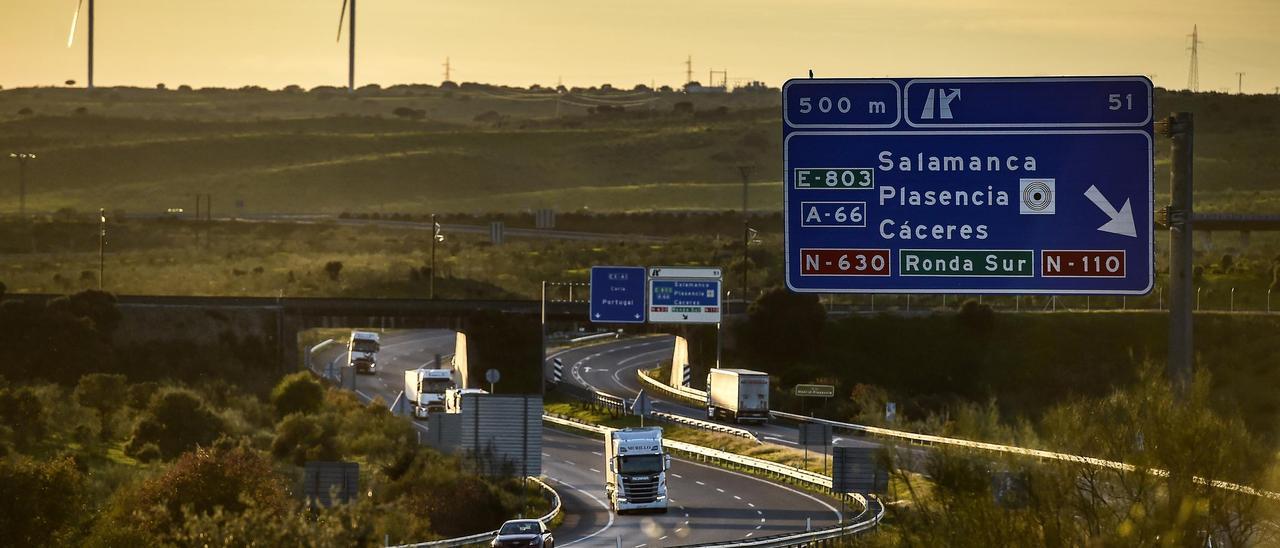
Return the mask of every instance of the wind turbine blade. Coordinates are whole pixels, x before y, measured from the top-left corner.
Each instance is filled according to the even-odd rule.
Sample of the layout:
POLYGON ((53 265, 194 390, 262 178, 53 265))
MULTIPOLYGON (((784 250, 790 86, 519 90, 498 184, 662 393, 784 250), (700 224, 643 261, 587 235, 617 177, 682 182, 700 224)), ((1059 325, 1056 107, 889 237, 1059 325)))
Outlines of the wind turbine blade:
POLYGON ((343 23, 346 11, 347 11, 347 0, 343 0, 342 8, 340 13, 340 17, 338 25, 337 37, 335 41, 340 41, 342 33, 343 23))
POLYGON ((73 15, 73 19, 71 25, 67 43, 67 47, 70 48, 73 44, 77 26, 79 14, 84 0, 80 0, 76 10, 73 15))

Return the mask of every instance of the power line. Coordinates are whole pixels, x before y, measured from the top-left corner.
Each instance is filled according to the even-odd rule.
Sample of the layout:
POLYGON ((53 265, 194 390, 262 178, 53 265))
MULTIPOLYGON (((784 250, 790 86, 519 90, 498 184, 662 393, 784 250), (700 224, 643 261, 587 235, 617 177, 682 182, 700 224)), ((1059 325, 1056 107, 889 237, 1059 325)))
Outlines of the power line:
POLYGON ((1198 25, 1193 25, 1193 33, 1189 36, 1191 39, 1190 52, 1190 64, 1187 88, 1191 91, 1198 92, 1200 88, 1199 81, 1198 53, 1199 45, 1204 44, 1198 37, 1198 25))

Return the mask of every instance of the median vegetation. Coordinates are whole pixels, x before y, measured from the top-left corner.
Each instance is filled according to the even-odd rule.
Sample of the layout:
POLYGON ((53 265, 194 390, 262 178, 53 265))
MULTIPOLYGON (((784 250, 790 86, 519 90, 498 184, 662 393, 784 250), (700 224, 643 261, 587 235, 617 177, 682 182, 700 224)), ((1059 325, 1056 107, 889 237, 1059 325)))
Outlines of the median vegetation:
POLYGON ((419 446, 411 423, 389 414, 381 400, 364 406, 352 394, 330 389, 304 372, 282 377, 277 373, 264 373, 246 386, 236 363, 205 364, 199 355, 182 360, 160 353, 144 354, 159 363, 130 367, 127 354, 112 345, 110 334, 116 316, 109 294, 79 294, 38 307, 10 301, 0 303, 0 344, 12 351, 0 365, 0 505, 0 537, 22 546, 245 546, 381 546, 383 541, 412 542, 489 531, 511 516, 546 512, 537 486, 524 487, 519 480, 477 476, 459 460, 419 446), (326 508, 307 501, 303 466, 310 461, 351 461, 360 465, 359 487, 348 503, 326 508))

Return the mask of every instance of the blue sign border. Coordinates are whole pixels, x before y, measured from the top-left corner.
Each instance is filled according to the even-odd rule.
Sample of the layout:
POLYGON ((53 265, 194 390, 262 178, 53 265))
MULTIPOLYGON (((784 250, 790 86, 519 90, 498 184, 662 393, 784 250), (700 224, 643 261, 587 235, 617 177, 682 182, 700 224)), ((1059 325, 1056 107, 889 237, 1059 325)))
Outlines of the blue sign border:
MULTIPOLYGON (((1139 76, 1110 77, 980 78, 916 78, 889 80, 881 79, 792 79, 783 85, 783 123, 784 151, 783 164, 785 281, 791 291, 813 293, 988 294, 1064 295, 1146 295, 1154 288, 1155 262, 1154 230, 1150 222, 1155 203, 1154 174, 1154 134, 1152 124, 1154 109, 1153 87, 1149 79, 1139 76), (833 285, 797 288, 793 283, 793 269, 798 276, 800 267, 791 263, 803 245, 792 243, 791 137, 798 134, 813 135, 855 135, 864 136, 887 135, 1041 135, 1112 134, 1116 133, 1140 133, 1147 137, 1147 190, 1145 203, 1138 201, 1130 206, 1137 212, 1134 223, 1148 222, 1137 229, 1140 237, 1146 236, 1147 257, 1145 287, 1140 289, 1094 288, 1090 289, 961 287, 961 285, 982 285, 982 278, 971 276, 950 277, 955 286, 940 285, 928 288, 879 287, 871 288, 852 288, 833 285), (1026 83, 1069 84, 1073 82, 1114 82, 1137 83, 1145 86, 1147 114, 1142 121, 1106 122, 1039 121, 1024 123, 996 123, 915 124, 904 110, 909 107, 908 89, 912 84, 983 83, 1026 83), (793 85, 813 85, 858 83, 877 84, 888 81, 900 85, 897 123, 890 128, 880 124, 829 124, 823 123, 791 124, 789 114, 788 92, 793 85)), ((1036 244, 1034 269, 1037 274, 1029 280, 1044 281, 1040 267, 1044 249, 1036 244)), ((913 247, 903 242, 892 246, 891 265, 895 264, 902 248, 913 247)), ((1141 272, 1134 275, 1127 264, 1125 282, 1140 281, 1141 272)), ((1117 282, 1117 278, 1089 277, 1098 283, 1117 282)), ((899 267, 892 267, 889 278, 896 280, 900 277, 899 267)), ((814 200, 796 195, 795 202, 814 200)), ((860 192, 856 198, 852 195, 847 199, 863 200, 860 192)), ((856 277, 848 283, 856 286, 856 277)))
POLYGON ((647 267, 623 266, 609 266, 603 265, 591 267, 590 275, 591 285, 591 298, 589 302, 589 309, 588 320, 594 323, 609 323, 642 324, 647 322, 648 301, 648 288, 647 267), (597 294, 595 290, 597 286, 595 282, 596 271, 605 272, 610 271, 637 271, 640 285, 638 299, 639 303, 637 311, 640 319, 623 320, 609 319, 595 320, 597 294))

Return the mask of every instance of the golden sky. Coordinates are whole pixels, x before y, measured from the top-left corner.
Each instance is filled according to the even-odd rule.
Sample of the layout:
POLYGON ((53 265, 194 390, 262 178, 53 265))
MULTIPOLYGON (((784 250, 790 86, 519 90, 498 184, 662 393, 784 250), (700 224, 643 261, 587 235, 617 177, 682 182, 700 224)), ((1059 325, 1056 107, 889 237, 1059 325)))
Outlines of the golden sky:
MULTIPOLYGON (((1187 85, 1189 32, 1198 23, 1204 45, 1200 54, 1201 89, 1236 91, 1236 72, 1245 72, 1244 91, 1272 93, 1280 81, 1280 0, 1060 0, 1052 3, 1033 0, 645 0, 359 0, 357 84, 439 83, 445 57, 452 58, 454 80, 510 84, 590 85, 681 84, 685 79, 685 57, 692 54, 695 80, 706 81, 708 68, 727 69, 730 79, 751 78, 775 85, 813 69, 818 77, 853 76, 1147 74, 1160 86, 1183 89, 1187 85)), ((241 86, 346 85, 346 44, 335 42, 341 0, 97 0, 96 79, 97 85, 241 86)), ((56 85, 85 78, 85 20, 82 16, 74 48, 65 47, 76 0, 0 0, 0 86, 56 85)))

